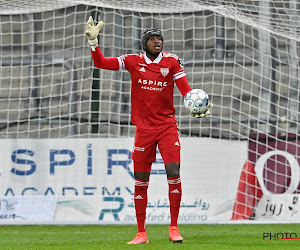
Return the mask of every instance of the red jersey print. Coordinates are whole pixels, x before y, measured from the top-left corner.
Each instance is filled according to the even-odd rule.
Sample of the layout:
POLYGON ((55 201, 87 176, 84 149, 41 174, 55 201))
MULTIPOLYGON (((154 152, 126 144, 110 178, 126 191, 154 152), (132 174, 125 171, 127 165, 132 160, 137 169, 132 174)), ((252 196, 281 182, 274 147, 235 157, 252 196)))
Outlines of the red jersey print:
POLYGON ((120 69, 126 69, 130 72, 132 84, 131 93, 131 119, 133 124, 141 128, 148 129, 156 129, 168 126, 172 123, 176 122, 175 113, 175 108, 173 103, 174 81, 185 76, 185 72, 183 67, 180 62, 179 58, 175 55, 167 52, 162 52, 153 62, 147 57, 145 53, 124 55, 117 58, 118 60, 120 69))

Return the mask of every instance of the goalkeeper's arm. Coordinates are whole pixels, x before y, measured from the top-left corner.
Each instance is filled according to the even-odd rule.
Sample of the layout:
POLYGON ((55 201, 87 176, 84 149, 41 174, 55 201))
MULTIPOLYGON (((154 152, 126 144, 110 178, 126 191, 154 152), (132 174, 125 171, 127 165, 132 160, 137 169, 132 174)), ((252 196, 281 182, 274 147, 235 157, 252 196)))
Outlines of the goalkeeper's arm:
POLYGON ((95 27, 93 20, 94 19, 90 16, 86 24, 86 30, 85 32, 88 39, 88 41, 91 47, 92 55, 94 63, 95 66, 99 68, 113 70, 119 70, 119 63, 117 58, 116 57, 106 58, 102 53, 98 45, 98 36, 100 31, 103 26, 103 21, 99 21, 99 22, 95 27))

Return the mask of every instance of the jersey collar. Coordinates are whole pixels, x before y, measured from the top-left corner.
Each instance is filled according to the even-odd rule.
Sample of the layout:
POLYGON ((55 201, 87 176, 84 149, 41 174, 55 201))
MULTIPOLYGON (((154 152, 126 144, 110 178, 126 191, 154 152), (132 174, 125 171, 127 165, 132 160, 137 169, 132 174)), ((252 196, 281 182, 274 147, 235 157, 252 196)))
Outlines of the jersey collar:
POLYGON ((145 52, 144 54, 144 58, 146 63, 148 64, 155 63, 159 63, 161 60, 163 56, 162 57, 162 52, 160 52, 160 53, 154 61, 151 61, 147 56, 145 52))

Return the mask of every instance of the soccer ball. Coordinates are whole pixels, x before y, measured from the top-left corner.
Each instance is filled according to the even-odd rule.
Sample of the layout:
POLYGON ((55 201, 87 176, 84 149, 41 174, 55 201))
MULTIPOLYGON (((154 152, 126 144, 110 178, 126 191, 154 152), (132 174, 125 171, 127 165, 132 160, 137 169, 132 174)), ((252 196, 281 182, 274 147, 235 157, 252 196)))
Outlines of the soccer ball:
POLYGON ((191 115, 196 115, 205 114, 209 109, 210 105, 210 101, 208 96, 206 92, 200 89, 193 89, 186 94, 184 98, 184 105, 191 115))

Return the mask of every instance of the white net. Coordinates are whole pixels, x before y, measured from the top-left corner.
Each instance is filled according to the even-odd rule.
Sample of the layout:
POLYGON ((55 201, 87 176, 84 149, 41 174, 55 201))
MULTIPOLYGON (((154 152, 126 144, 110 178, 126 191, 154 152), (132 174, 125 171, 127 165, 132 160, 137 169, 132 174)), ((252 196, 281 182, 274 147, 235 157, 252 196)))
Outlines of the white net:
MULTIPOLYGON (((108 57, 141 51, 140 39, 142 31, 149 27, 156 27, 163 31, 165 43, 164 50, 177 54, 184 64, 188 80, 192 88, 200 88, 208 93, 214 106, 210 117, 202 120, 191 118, 185 109, 179 91, 175 89, 174 100, 181 136, 186 137, 198 136, 230 140, 248 140, 256 145, 266 145, 268 140, 259 136, 249 136, 264 134, 277 143, 266 148, 277 149, 280 142, 287 142, 294 148, 298 148, 299 120, 299 26, 300 18, 298 1, 281 0, 277 1, 208 1, 203 0, 127 1, 91 1, 45 1, 0 1, 1 38, 0 99, 0 138, 17 138, 134 137, 134 127, 130 122, 130 75, 126 72, 111 72, 94 68, 84 32, 85 23, 89 16, 93 16, 96 21, 103 20, 105 24, 100 34, 99 43, 104 55, 108 57)), ((265 182, 269 172, 282 176, 278 168, 286 164, 284 175, 285 181, 279 184, 271 178, 277 192, 285 193, 290 183, 290 165, 276 158, 273 169, 264 173, 265 182)), ((249 150, 249 155, 254 152, 258 155, 263 154, 256 148, 249 150)), ((238 212, 242 217, 248 213, 238 212)), ((240 190, 240 194, 245 195, 245 190, 240 190)), ((258 198, 255 192, 251 199, 258 198)), ((248 202, 238 200, 242 205, 248 202)))

